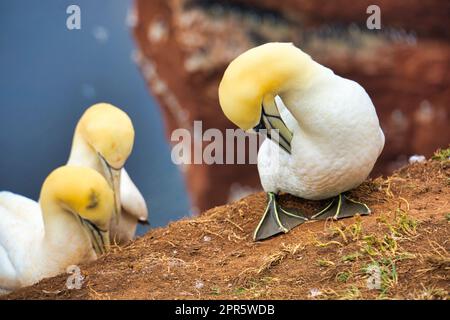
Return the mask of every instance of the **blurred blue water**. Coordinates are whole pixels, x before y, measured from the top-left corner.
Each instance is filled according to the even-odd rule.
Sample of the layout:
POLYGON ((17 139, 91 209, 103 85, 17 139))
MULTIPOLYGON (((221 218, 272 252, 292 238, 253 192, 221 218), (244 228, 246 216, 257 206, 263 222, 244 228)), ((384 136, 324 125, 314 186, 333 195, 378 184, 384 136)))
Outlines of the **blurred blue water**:
MULTIPOLYGON (((126 168, 146 199, 149 208, 152 226, 161 226, 188 213, 189 205, 181 175, 170 159, 170 151, 163 134, 163 123, 156 103, 149 94, 142 76, 131 58, 135 46, 130 29, 126 23, 127 11, 133 3, 125 0, 84 0, 74 1, 52 0, 39 1, 29 0, 5 0, 0 2, 0 190, 8 190, 37 200, 42 182, 51 170, 66 163, 76 122, 85 109, 96 102, 105 101, 120 107, 128 113, 132 119, 136 130, 136 139, 133 153, 127 163, 126 168), (67 30, 66 25, 66 9, 72 3, 81 7, 81 30, 67 30)), ((139 229, 140 235, 146 230, 139 229)))

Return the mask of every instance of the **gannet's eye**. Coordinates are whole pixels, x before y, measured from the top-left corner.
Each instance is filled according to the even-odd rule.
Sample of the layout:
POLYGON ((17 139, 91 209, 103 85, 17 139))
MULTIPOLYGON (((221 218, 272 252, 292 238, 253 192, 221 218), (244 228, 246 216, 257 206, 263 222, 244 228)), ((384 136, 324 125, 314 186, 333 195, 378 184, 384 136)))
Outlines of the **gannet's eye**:
POLYGON ((87 210, 91 210, 96 208, 98 205, 98 199, 99 197, 96 191, 92 190, 91 189, 89 196, 89 202, 87 206, 86 207, 87 210))

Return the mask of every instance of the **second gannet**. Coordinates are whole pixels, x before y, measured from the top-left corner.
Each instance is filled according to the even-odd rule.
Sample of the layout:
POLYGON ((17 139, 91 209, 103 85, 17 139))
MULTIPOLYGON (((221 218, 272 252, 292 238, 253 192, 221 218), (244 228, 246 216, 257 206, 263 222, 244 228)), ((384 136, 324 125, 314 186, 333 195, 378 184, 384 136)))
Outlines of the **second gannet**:
POLYGON ((306 199, 317 200, 335 197, 324 209, 314 215, 311 219, 341 218, 351 216, 357 213, 369 215, 370 211, 366 205, 348 198, 342 193, 358 186, 367 178, 383 148, 385 140, 373 103, 364 89, 358 83, 338 76, 331 70, 314 61, 311 57, 290 43, 269 43, 246 51, 231 62, 224 74, 219 87, 219 100, 224 114, 235 124, 243 130, 264 131, 269 138, 264 141, 258 153, 258 170, 263 188, 268 194, 268 204, 262 219, 254 233, 254 240, 261 240, 282 232, 286 232, 307 220, 304 216, 291 213, 277 204, 277 194, 282 191, 306 199))
POLYGON ((67 165, 85 166, 97 170, 107 179, 114 191, 116 202, 116 213, 111 225, 111 241, 118 243, 126 243, 134 237, 138 221, 147 224, 148 212, 145 200, 125 170, 124 165, 132 150, 134 141, 134 130, 132 122, 126 113, 111 104, 103 103, 98 103, 87 109, 78 122, 74 135, 71 152, 67 165))
POLYGON ((63 166, 53 171, 46 179, 42 187, 40 197, 40 203, 19 195, 8 192, 0 192, 0 292, 5 293, 21 287, 33 284, 45 277, 49 277, 64 272, 67 267, 95 259, 109 249, 109 225, 114 209, 114 198, 113 193, 104 177, 94 170, 88 168, 63 166))

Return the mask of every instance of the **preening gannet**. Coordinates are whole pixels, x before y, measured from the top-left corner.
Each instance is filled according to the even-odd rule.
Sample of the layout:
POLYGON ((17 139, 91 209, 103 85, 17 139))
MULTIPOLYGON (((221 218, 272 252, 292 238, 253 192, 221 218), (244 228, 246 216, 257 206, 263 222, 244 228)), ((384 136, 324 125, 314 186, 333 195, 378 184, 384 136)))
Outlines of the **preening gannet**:
POLYGON ((276 196, 279 192, 285 192, 305 199, 316 200, 335 197, 326 208, 314 215, 312 219, 340 218, 352 216, 357 213, 369 215, 370 211, 366 205, 347 198, 342 193, 358 186, 367 178, 383 148, 385 141, 373 103, 364 89, 357 83, 334 74, 332 70, 321 65, 290 43, 268 43, 245 52, 232 61, 225 72, 219 87, 219 100, 224 114, 235 124, 243 130, 263 131, 270 138, 264 141, 258 153, 258 170, 263 188, 268 194, 268 204, 263 217, 254 234, 254 240, 261 240, 282 232, 286 232, 308 219, 289 212, 277 205, 276 196))
POLYGON ((94 170, 88 168, 71 166, 63 166, 53 171, 47 178, 42 186, 39 203, 22 196, 5 191, 0 193, 0 292, 5 293, 37 282, 43 278, 53 276, 63 272, 69 266, 92 260, 109 250, 109 225, 114 209, 114 197, 112 189, 102 175, 94 170))
POLYGON ((148 212, 145 200, 123 167, 132 150, 134 139, 134 129, 131 121, 127 114, 118 108, 106 103, 98 103, 87 109, 80 119, 76 127, 71 152, 67 165, 72 165, 88 167, 100 172, 107 180, 114 191, 116 203, 116 213, 111 224, 111 241, 117 243, 126 243, 134 237, 138 222, 147 223, 148 212))

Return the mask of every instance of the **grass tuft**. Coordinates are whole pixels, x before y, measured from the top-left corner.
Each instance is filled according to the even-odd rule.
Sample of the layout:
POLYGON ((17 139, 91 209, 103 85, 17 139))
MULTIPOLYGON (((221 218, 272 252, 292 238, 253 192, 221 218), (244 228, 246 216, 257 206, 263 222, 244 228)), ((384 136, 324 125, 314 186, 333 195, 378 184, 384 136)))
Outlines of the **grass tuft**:
POLYGON ((355 252, 344 256, 341 258, 343 262, 353 262, 357 260, 361 255, 359 252, 355 252))
POLYGON ((446 149, 438 149, 434 154, 432 157, 433 160, 442 161, 449 161, 450 159, 450 147, 446 149))
POLYGON ((353 274, 349 271, 341 271, 343 272, 339 272, 336 276, 336 279, 338 282, 345 283, 349 280, 352 275, 353 274))
POLYGON ((317 264, 321 267, 330 267, 335 266, 335 263, 329 260, 322 259, 318 259, 317 262, 317 264))

